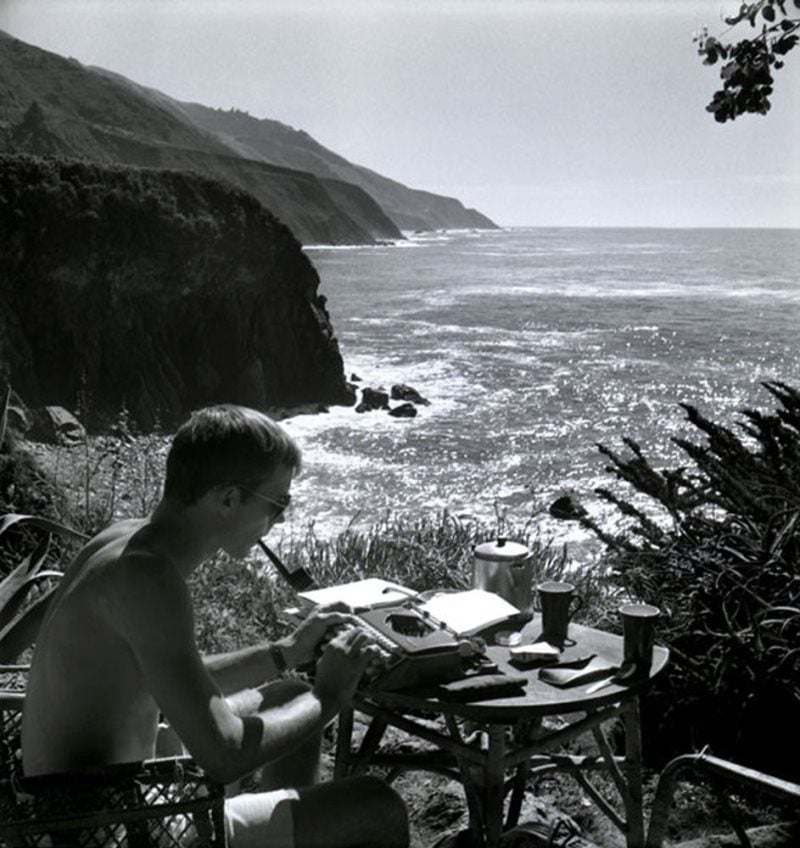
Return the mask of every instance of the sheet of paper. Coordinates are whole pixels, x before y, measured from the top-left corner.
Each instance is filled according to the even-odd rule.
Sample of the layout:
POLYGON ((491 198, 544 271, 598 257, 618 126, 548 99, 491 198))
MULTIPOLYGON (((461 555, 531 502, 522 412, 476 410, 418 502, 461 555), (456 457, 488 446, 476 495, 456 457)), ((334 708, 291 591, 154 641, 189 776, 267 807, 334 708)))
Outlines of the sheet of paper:
POLYGON ((347 604, 354 610, 370 609, 402 602, 416 595, 414 591, 397 584, 378 578, 369 578, 361 580, 330 587, 299 593, 299 597, 311 605, 324 605, 337 602, 343 602, 347 604))
POLYGON ((444 592, 433 596, 419 607, 438 620, 442 621, 458 633, 463 635, 475 633, 480 630, 495 624, 519 617, 519 610, 497 594, 478 589, 457 592, 444 592))

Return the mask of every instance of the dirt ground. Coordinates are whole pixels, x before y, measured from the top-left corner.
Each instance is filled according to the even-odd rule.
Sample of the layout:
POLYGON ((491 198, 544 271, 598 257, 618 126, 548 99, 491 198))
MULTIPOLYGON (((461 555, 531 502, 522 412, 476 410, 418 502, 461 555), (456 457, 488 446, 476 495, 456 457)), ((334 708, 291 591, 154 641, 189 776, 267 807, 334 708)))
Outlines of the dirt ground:
MULTIPOLYGON (((625 848, 624 838, 577 783, 566 775, 554 775, 529 781, 522 806, 519 832, 505 835, 500 848, 543 848, 548 845, 547 834, 554 834, 553 848, 625 848)), ((408 807, 411 832, 411 848, 461 848, 465 844, 456 836, 467 827, 466 804, 461 783, 428 771, 401 772, 392 782, 408 807)), ((720 805, 719 796, 708 787, 686 784, 676 794, 664 848, 732 848, 741 844, 720 805)), ((739 817, 754 848, 798 848, 800 844, 800 826, 796 820, 792 823, 780 823, 793 817, 791 811, 741 798, 733 793, 727 799, 739 812, 739 817)), ((390 728, 384 738, 384 744, 399 750, 420 750, 425 743, 411 742, 407 736, 390 728)), ((333 730, 327 740, 323 766, 323 775, 332 775, 335 735, 333 730)), ((645 812, 649 809, 658 774, 645 772, 645 812)), ((614 787, 608 780, 592 779, 610 801, 616 798, 614 787)), ((354 730, 354 741, 364 732, 365 726, 357 713, 354 730)), ((587 752, 592 746, 591 738, 578 742, 587 752)))

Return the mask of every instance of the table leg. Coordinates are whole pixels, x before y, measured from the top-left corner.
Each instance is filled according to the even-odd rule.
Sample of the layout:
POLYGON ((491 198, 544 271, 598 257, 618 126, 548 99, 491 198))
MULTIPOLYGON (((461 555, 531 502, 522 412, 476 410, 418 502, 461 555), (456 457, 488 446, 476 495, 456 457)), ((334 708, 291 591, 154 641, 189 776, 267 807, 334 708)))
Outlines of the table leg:
POLYGON ((512 788, 506 820, 505 829, 510 829, 517 826, 520 814, 527 783, 529 768, 527 761, 517 766, 515 774, 513 779, 512 788))
POLYGON ((638 698, 632 698, 624 706, 622 711, 625 733, 625 762, 624 767, 628 790, 623 796, 627 822, 626 834, 627 848, 644 848, 643 794, 642 785, 642 756, 640 715, 638 698))
MULTIPOLYGON (((481 765, 471 762, 457 756, 469 812, 471 845, 475 848, 496 848, 503 832, 503 815, 505 792, 506 742, 506 725, 489 725, 486 734, 487 746, 481 765)), ((454 739, 461 741, 461 737, 454 720, 448 716, 448 724, 451 735, 454 739)))
MULTIPOLYGON (((476 773, 481 773, 483 767, 457 754, 456 759, 467 804, 469 820, 470 845, 479 848, 485 844, 484 809, 483 801, 477 784, 476 773)), ((463 746, 465 743, 457 723, 453 716, 446 716, 445 719, 450 737, 458 746, 463 746)))
MULTIPOLYGON (((517 765, 513 781, 505 825, 506 831, 518 825, 521 809, 527 786, 527 782, 530 771, 530 760, 526 759, 517 765)), ((538 717, 526 722, 516 725, 513 731, 514 743, 517 748, 525 748, 536 738, 541 735, 542 725, 542 719, 538 717)))
POLYGON ((382 716, 374 716, 371 721, 357 752, 350 757, 350 763, 349 774, 360 774, 366 770, 372 757, 377 750, 387 726, 387 722, 382 716))
POLYGON ((503 829, 503 810, 505 791, 505 733, 506 729, 504 725, 490 725, 488 732, 488 748, 485 769, 485 785, 484 789, 485 805, 485 810, 484 814, 487 848, 497 848, 503 829))

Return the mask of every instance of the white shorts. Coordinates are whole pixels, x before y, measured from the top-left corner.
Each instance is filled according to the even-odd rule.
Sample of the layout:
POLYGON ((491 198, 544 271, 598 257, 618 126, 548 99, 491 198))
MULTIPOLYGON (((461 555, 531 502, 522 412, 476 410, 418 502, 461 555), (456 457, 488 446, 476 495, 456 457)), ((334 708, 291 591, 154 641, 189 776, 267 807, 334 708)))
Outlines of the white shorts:
POLYGON ((294 828, 291 802, 299 800, 298 792, 293 789, 281 789, 267 792, 245 793, 226 798, 224 807, 226 835, 230 848, 294 848, 294 828))

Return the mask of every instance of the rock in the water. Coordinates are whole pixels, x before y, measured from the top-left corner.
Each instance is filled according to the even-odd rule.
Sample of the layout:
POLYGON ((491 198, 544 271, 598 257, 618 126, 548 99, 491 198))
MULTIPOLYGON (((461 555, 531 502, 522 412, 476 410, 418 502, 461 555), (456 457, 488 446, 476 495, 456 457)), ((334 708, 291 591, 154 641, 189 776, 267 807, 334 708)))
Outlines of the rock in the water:
POLYGON ((362 390, 360 403, 357 405, 355 411, 359 413, 389 408, 389 397, 386 392, 367 387, 362 390))
POLYGON ((417 416, 417 408, 411 403, 404 403, 389 410, 389 415, 394 417, 403 418, 412 418, 417 416))
POLYGON ((550 505, 549 510, 550 515, 555 518, 561 520, 578 520, 586 516, 587 512, 575 495, 569 494, 558 498, 550 505))
POLYGON ((34 424, 31 434, 35 439, 50 444, 73 445, 81 443, 86 439, 86 433, 84 427, 72 413, 59 406, 46 406, 34 411, 34 424))
POLYGON ((350 382, 360 382, 363 380, 357 374, 353 372, 350 377, 350 382))
POLYGON ((391 399, 406 401, 421 405, 429 405, 430 403, 427 399, 420 395, 418 391, 412 387, 405 384, 396 384, 391 387, 391 399))

